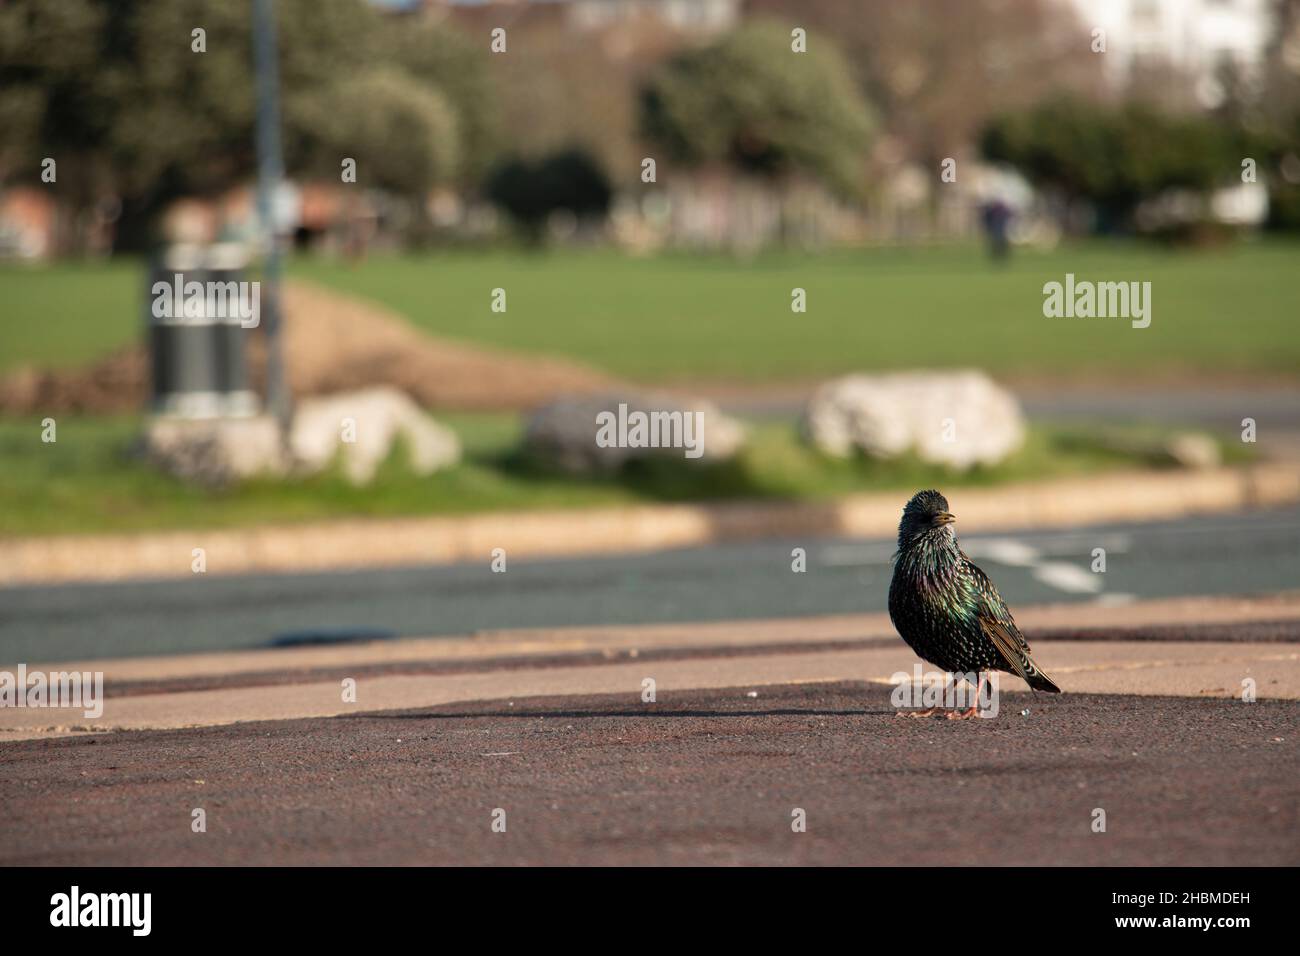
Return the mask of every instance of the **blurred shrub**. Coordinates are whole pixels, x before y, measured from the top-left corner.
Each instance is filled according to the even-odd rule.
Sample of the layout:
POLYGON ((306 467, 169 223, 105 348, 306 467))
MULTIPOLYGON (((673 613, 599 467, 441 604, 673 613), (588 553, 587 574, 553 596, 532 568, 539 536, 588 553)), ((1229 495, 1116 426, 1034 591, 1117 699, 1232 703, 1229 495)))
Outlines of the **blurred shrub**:
POLYGON ((1073 199, 1087 199, 1097 206, 1104 224, 1128 226, 1138 203, 1175 187, 1205 193, 1240 169, 1241 146, 1239 136, 1229 128, 1201 115, 1172 116, 1134 102, 1115 107, 1060 95, 1027 110, 997 117, 987 125, 981 136, 981 151, 986 158, 1016 166, 1035 186, 1053 188, 1073 199))
POLYGON ((649 78, 642 92, 642 126, 647 136, 664 145, 675 158, 691 163, 725 162, 746 170, 775 174, 794 169, 810 172, 843 192, 856 192, 873 126, 872 117, 841 54, 830 40, 810 37, 806 54, 792 52, 790 30, 774 23, 752 20, 708 47, 690 50, 668 60, 649 78))
POLYGON ((1280 231, 1300 231, 1300 111, 1286 123, 1282 123, 1270 134, 1262 152, 1267 158, 1266 174, 1268 178, 1270 194, 1270 213, 1267 228, 1280 231))
POLYGON ((1300 184, 1284 182, 1270 189, 1270 212, 1267 226, 1270 230, 1292 232, 1300 231, 1300 184))
POLYGON ((485 192, 489 199, 502 208, 535 240, 540 238, 546 221, 552 213, 563 210, 571 212, 579 219, 604 218, 613 193, 608 177, 594 158, 582 149, 570 148, 532 161, 520 158, 509 159, 494 170, 485 182, 485 192))

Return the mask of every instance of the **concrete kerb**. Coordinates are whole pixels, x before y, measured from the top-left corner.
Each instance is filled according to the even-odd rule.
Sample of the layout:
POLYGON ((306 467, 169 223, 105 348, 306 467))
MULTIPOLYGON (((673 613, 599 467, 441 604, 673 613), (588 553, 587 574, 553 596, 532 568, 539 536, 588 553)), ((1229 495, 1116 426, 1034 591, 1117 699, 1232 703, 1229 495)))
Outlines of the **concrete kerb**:
MULTIPOLYGON (((844 535, 890 537, 895 531, 905 491, 853 496, 825 502, 753 502, 663 505, 395 519, 346 520, 312 524, 231 529, 21 538, 0 541, 0 586, 186 577, 191 574, 192 548, 203 547, 209 574, 291 573, 488 559, 494 548, 504 548, 512 558, 575 556, 697 546, 722 541, 780 537, 844 535)), ((1112 521, 1147 521, 1300 502, 1300 465, 1287 462, 1198 471, 1128 472, 986 488, 945 487, 964 532, 1074 526, 1112 521)))

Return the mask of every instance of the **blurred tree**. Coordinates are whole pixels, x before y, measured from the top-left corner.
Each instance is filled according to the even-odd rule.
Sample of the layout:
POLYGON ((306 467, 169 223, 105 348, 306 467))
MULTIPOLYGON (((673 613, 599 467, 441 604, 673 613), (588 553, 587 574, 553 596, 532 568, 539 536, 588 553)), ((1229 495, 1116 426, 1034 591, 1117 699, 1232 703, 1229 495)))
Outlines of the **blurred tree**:
POLYGON ((603 31, 574 29, 562 20, 558 4, 520 4, 510 23, 510 55, 490 57, 489 62, 498 91, 500 122, 509 132, 509 152, 516 157, 537 159, 575 146, 590 154, 615 182, 631 184, 637 181, 640 159, 647 154, 638 142, 636 93, 645 58, 658 56, 652 22, 640 21, 626 48, 619 41, 624 37, 603 31))
POLYGON ((689 163, 727 162, 745 169, 772 174, 798 169, 814 174, 836 189, 847 193, 858 191, 873 120, 842 56, 828 39, 810 36, 806 53, 792 52, 790 30, 769 21, 749 22, 712 45, 676 54, 649 78, 642 95, 642 117, 646 134, 666 147, 677 158, 689 163))
MULTIPOLYGON (((118 247, 139 248, 148 240, 150 220, 163 204, 180 195, 214 193, 250 176, 254 168, 254 92, 249 5, 203 0, 160 3, 144 0, 13 0, 0 6, 0 119, 6 129, 0 172, 6 179, 35 180, 41 157, 53 156, 59 163, 58 198, 76 214, 108 190, 122 198, 118 247), (191 32, 205 30, 205 52, 192 50, 191 32)), ((283 133, 287 172, 327 171, 336 177, 343 156, 364 157, 385 187, 412 195, 452 173, 458 150, 455 114, 437 89, 396 67, 379 69, 384 38, 381 14, 362 0, 277 0, 283 133)))
POLYGON ((451 178, 458 165, 457 115, 447 99, 437 90, 396 67, 366 67, 356 75, 331 83, 326 90, 307 93, 295 98, 300 166, 337 178, 341 157, 355 158, 359 172, 358 181, 421 199, 433 185, 451 178))
POLYGON ((110 28, 109 9, 93 0, 70 0, 62 4, 14 3, 0 5, 0 130, 0 180, 40 181, 41 163, 46 157, 56 159, 59 195, 72 214, 56 219, 55 247, 64 248, 75 242, 75 230, 69 228, 112 181, 112 157, 109 143, 115 116, 112 87, 99 67, 104 38, 110 28))
POLYGON ((460 159, 457 165, 457 179, 464 185, 479 183, 500 153, 503 135, 497 84, 487 66, 488 52, 483 44, 475 45, 459 32, 443 24, 404 16, 385 19, 382 37, 386 60, 397 64, 424 83, 441 91, 455 112, 460 159))
MULTIPOLYGON (((805 26, 831 38, 844 51, 863 96, 880 111, 883 135, 895 154, 933 169, 946 157, 961 156, 975 142, 985 121, 995 112, 1028 106, 1053 90, 1066 89, 1093 96, 1103 89, 1099 57, 1088 50, 1089 33, 1061 0, 749 0, 748 9, 792 27, 805 26)), ((810 41, 810 55, 818 48, 810 41)))
POLYGON ((1274 30, 1266 49, 1264 73, 1264 94, 1260 100, 1272 106, 1277 115, 1290 119, 1300 111, 1300 0, 1273 0, 1274 14, 1274 30))

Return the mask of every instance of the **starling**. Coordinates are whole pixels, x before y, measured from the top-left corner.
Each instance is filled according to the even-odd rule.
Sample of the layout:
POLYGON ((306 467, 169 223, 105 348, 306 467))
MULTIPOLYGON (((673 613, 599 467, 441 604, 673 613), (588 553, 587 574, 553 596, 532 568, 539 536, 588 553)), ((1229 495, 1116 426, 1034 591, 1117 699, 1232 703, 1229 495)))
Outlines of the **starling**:
MULTIPOLYGON (((991 580, 961 551, 951 526, 955 519, 945 498, 934 489, 916 493, 905 506, 899 527, 898 550, 889 595, 889 613, 897 631, 919 657, 946 672, 957 675, 978 672, 981 691, 985 672, 1004 671, 1020 676, 1035 690, 1060 692, 1060 688, 1031 659, 1029 646, 991 580)), ((975 706, 964 712, 945 712, 945 716, 961 718, 976 716, 975 706)), ((938 710, 913 712, 918 716, 931 716, 938 710)))

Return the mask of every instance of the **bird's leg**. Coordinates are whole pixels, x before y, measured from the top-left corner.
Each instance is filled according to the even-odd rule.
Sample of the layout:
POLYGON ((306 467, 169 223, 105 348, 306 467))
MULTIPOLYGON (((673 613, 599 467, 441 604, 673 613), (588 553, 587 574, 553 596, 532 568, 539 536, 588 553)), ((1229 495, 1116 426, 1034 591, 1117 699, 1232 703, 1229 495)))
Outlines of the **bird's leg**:
MULTIPOLYGON (((933 717, 953 719, 954 711, 942 705, 938 705, 919 710, 898 711, 896 716, 911 718, 928 718, 933 717)), ((949 691, 957 686, 958 681, 949 674, 949 678, 945 683, 943 694, 943 699, 945 703, 950 700, 949 691)))
MULTIPOLYGON (((946 717, 950 712, 941 704, 920 710, 899 711, 898 716, 902 717, 915 718, 946 717)), ((948 690, 952 683, 952 675, 948 675, 945 679, 944 689, 940 700, 945 702, 948 698, 948 690)))
POLYGON ((975 687, 975 702, 968 708, 964 710, 953 710, 946 713, 947 719, 956 720, 962 720, 976 718, 979 716, 979 706, 980 694, 984 680, 984 674, 982 671, 977 673, 977 681, 975 687))

